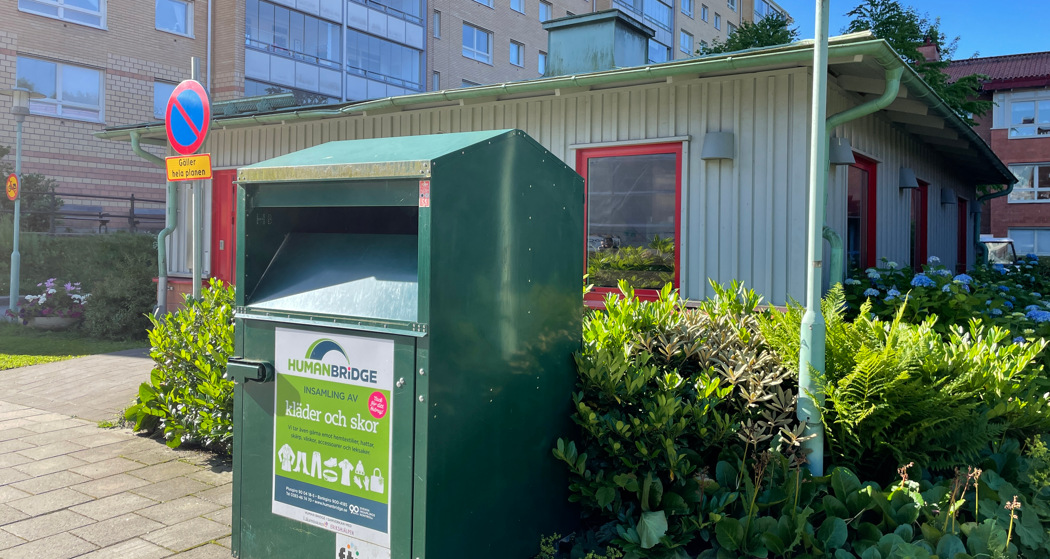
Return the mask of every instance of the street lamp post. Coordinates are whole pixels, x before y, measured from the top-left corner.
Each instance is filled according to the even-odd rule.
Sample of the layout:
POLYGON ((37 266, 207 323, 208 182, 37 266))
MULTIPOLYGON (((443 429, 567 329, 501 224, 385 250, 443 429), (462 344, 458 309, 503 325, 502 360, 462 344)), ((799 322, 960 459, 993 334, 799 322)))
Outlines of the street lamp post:
MULTIPOLYGON (((12 103, 11 112, 14 116, 16 121, 15 174, 21 182, 21 167, 22 131, 25 118, 29 113, 29 103, 31 98, 43 98, 42 94, 18 87, 0 90, 0 94, 12 97, 12 103)), ((14 201, 13 222, 14 226, 13 237, 13 247, 11 257, 9 310, 13 313, 17 313, 17 303, 19 295, 20 261, 19 245, 20 239, 20 213, 21 191, 14 201)))

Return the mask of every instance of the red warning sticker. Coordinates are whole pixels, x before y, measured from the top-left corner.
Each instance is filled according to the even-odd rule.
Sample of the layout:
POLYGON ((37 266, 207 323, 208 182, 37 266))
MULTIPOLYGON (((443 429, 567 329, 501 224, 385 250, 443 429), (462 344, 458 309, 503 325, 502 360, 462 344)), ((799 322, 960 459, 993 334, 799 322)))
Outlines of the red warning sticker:
POLYGON ((419 198, 418 207, 430 207, 430 180, 419 180, 419 198))

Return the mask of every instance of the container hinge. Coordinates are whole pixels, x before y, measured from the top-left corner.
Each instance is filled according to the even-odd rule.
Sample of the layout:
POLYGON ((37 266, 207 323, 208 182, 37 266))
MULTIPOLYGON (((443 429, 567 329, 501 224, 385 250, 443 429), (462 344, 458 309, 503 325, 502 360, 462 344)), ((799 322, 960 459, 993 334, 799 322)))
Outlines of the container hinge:
POLYGON ((249 380, 259 382, 269 382, 274 380, 274 369, 272 364, 265 362, 248 360, 236 358, 231 358, 227 363, 227 377, 237 383, 242 384, 249 380))

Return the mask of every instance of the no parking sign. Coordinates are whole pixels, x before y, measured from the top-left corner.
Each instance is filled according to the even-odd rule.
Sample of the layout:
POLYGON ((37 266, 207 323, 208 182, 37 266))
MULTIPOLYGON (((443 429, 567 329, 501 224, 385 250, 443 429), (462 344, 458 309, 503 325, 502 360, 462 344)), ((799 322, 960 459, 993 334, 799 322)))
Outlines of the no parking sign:
POLYGON ((167 161, 168 181, 204 179, 211 178, 210 158, 206 154, 198 157, 192 157, 205 141, 210 124, 211 114, 210 101, 206 92, 199 82, 192 80, 187 80, 180 83, 170 95, 165 114, 165 122, 168 141, 172 148, 184 157, 168 157, 167 161))

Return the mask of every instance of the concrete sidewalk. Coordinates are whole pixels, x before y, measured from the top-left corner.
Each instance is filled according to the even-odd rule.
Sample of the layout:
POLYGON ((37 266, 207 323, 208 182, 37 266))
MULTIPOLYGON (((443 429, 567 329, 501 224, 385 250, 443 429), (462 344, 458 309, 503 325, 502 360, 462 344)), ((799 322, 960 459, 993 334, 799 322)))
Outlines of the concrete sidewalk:
POLYGON ((78 557, 89 559, 158 559, 168 557, 183 559, 230 558, 231 476, 229 464, 203 452, 171 450, 161 442, 138 436, 125 429, 100 429, 96 422, 111 420, 134 399, 139 384, 148 379, 152 364, 142 351, 131 351, 0 371, 0 559, 64 559, 78 557))

